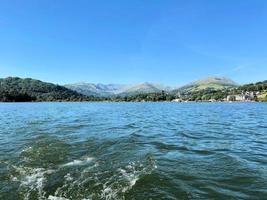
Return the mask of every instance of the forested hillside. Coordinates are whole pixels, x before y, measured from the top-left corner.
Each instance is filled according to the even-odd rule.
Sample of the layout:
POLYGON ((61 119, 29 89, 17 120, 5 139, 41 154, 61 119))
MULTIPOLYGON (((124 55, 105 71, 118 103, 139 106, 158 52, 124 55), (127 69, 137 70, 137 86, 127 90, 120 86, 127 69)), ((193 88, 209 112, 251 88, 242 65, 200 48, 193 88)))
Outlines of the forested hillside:
POLYGON ((39 101, 81 101, 92 100, 93 97, 87 97, 76 92, 61 86, 50 83, 43 82, 38 80, 28 78, 24 79, 15 77, 7 77, 9 78, 0 79, 0 101, 9 102, 16 102, 39 101))

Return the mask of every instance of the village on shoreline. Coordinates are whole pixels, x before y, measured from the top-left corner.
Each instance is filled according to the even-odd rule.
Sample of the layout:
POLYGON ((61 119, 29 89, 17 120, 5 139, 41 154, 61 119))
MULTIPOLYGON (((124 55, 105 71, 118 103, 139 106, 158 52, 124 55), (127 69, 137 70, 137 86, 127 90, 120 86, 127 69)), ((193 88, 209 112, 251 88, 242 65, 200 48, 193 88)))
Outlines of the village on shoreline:
MULTIPOLYGON (((240 94, 237 94, 229 95, 225 98, 221 99, 217 99, 199 100, 194 100, 193 102, 259 102, 256 99, 257 95, 261 94, 259 93, 261 92, 244 92, 240 94)), ((172 102, 192 102, 192 101, 185 100, 178 98, 174 99, 173 98, 172 102)))

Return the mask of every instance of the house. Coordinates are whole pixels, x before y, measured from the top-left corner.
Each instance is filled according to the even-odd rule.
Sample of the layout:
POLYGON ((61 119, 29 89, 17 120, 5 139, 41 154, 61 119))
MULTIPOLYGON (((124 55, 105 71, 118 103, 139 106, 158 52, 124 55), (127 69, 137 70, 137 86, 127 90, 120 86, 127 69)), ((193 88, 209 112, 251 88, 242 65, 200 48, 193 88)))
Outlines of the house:
POLYGON ((228 95, 226 99, 228 101, 250 101, 254 99, 256 95, 255 92, 242 92, 242 94, 232 95, 228 95))
POLYGON ((182 102, 182 100, 180 99, 173 99, 172 102, 182 102))

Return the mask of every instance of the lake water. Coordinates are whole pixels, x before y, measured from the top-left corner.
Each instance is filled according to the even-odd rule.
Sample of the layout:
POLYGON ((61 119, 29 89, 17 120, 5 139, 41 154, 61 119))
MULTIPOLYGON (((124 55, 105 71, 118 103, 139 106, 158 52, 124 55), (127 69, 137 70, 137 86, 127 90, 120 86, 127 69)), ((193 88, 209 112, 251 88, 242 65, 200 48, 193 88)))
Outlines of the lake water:
POLYGON ((36 199, 63 200, 83 200, 87 199, 98 200, 120 199, 131 200, 155 200, 164 199, 168 200, 191 199, 267 199, 267 103, 112 103, 0 103, 0 200, 36 199))

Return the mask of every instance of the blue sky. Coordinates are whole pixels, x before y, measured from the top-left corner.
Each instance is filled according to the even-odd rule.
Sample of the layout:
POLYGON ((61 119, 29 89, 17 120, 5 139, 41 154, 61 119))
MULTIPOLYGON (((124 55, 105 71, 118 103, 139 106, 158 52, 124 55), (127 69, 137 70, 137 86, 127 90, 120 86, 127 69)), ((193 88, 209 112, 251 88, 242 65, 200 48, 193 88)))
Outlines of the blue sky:
POLYGON ((0 0, 0 77, 13 76, 30 77, 61 84, 84 81, 98 83, 119 83, 158 82, 170 85, 180 85, 202 77, 213 75, 229 77, 240 83, 267 79, 267 0, 261 0, 169 0, 135 0, 131 1, 119 0, 37 0, 0 0))

